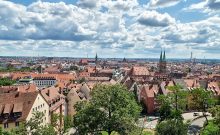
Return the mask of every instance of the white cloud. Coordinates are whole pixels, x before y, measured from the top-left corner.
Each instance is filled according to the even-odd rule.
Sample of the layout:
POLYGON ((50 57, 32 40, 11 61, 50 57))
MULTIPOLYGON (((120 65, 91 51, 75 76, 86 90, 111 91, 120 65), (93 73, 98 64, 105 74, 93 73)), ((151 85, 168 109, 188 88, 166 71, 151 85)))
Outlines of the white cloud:
POLYGON ((219 32, 220 30, 219 26, 220 20, 219 16, 213 16, 201 21, 186 23, 181 23, 167 13, 160 13, 156 10, 150 11, 145 7, 138 4, 137 0, 120 1, 104 0, 97 0, 95 5, 85 5, 85 4, 93 1, 82 0, 75 5, 62 2, 57 3, 43 2, 35 2, 30 5, 26 6, 6 1, 0 1, 0 51, 2 55, 27 55, 25 56, 40 55, 55 56, 86 57, 87 53, 91 56, 97 52, 102 57, 158 57, 161 47, 167 48, 167 53, 172 52, 173 56, 186 57, 181 49, 190 50, 194 50, 208 54, 211 52, 216 54, 215 57, 220 55, 214 50, 219 48, 220 41, 218 40, 220 36, 219 32), (176 51, 171 51, 173 49, 176 51))
POLYGON ((206 0, 195 4, 193 4, 188 7, 183 9, 185 11, 195 11, 200 10, 202 12, 211 14, 215 13, 219 13, 220 9, 220 0, 206 0))
POLYGON ((150 0, 150 1, 147 5, 148 8, 161 8, 173 6, 177 4, 183 0, 150 0))
POLYGON ((81 7, 86 8, 91 8, 92 9, 97 7, 98 6, 98 2, 100 1, 97 0, 80 0, 76 3, 81 7))
POLYGON ((161 27, 165 27, 171 24, 175 24, 175 19, 170 16, 169 14, 165 13, 166 14, 161 14, 155 11, 145 11, 145 12, 141 14, 138 18, 138 22, 143 25, 148 26, 161 27))

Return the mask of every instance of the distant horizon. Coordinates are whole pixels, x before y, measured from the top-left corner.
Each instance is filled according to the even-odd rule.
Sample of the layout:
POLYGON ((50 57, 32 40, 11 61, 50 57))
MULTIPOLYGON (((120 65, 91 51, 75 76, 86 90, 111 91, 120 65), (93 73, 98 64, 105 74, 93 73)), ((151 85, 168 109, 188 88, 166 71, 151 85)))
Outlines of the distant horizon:
MULTIPOLYGON (((16 57, 14 58, 18 57, 22 57, 21 58, 23 57, 26 58, 24 57, 29 58, 44 58, 42 57, 47 58, 66 58, 81 59, 95 59, 95 57, 73 57, 57 56, 0 56, 0 58, 3 57, 16 57)), ((154 57, 156 58, 152 57, 151 58, 149 57, 141 58, 129 57, 98 57, 98 59, 125 59, 123 58, 128 59, 141 59, 139 60, 150 59, 159 60, 159 56, 158 58, 154 57)), ((216 58, 194 58, 192 59, 201 60, 220 60, 220 59, 216 58)), ((190 58, 165 58, 168 60, 190 60, 190 58)))

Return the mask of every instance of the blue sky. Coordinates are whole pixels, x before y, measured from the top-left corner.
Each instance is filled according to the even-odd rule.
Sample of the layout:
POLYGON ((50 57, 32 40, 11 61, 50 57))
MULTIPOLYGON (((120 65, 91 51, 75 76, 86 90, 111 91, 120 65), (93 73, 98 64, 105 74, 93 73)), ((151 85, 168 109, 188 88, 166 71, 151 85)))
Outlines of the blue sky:
POLYGON ((156 58, 159 56, 161 49, 166 49, 168 58, 189 58, 192 51, 195 58, 220 58, 220 0, 40 0, 19 0, 3 1, 0 2, 0 56, 10 56, 14 55, 19 56, 53 56, 76 57, 94 57, 97 52, 100 57, 110 57, 149 58, 156 58))

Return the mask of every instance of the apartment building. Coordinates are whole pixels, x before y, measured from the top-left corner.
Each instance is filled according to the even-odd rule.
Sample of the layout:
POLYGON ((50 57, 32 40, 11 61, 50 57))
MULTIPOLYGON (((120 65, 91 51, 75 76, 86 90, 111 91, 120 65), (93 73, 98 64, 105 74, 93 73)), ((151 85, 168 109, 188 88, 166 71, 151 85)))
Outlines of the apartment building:
POLYGON ((9 93, 2 92, 0 95, 0 127, 1 127, 5 130, 9 130, 13 128, 18 127, 20 124, 21 123, 29 120, 33 117, 33 113, 38 111, 39 112, 43 112, 44 116, 43 119, 42 124, 46 124, 50 122, 49 115, 49 106, 45 99, 43 97, 38 91, 30 92, 20 92, 12 90, 13 91, 9 91, 9 93))
POLYGON ((55 77, 51 76, 52 77, 48 76, 49 77, 44 76, 46 77, 34 77, 33 81, 36 85, 38 87, 47 87, 54 86, 55 85, 57 81, 55 77))

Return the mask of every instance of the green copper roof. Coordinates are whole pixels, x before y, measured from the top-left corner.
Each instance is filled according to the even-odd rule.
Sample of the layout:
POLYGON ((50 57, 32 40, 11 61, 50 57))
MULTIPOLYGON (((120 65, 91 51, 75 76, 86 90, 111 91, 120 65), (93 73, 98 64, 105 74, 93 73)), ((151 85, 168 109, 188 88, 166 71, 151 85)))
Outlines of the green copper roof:
POLYGON ((96 52, 95 61, 98 61, 98 56, 96 52))
POLYGON ((166 61, 166 57, 165 50, 163 56, 163 61, 166 61))
POLYGON ((160 56, 160 61, 162 61, 162 50, 160 56))

